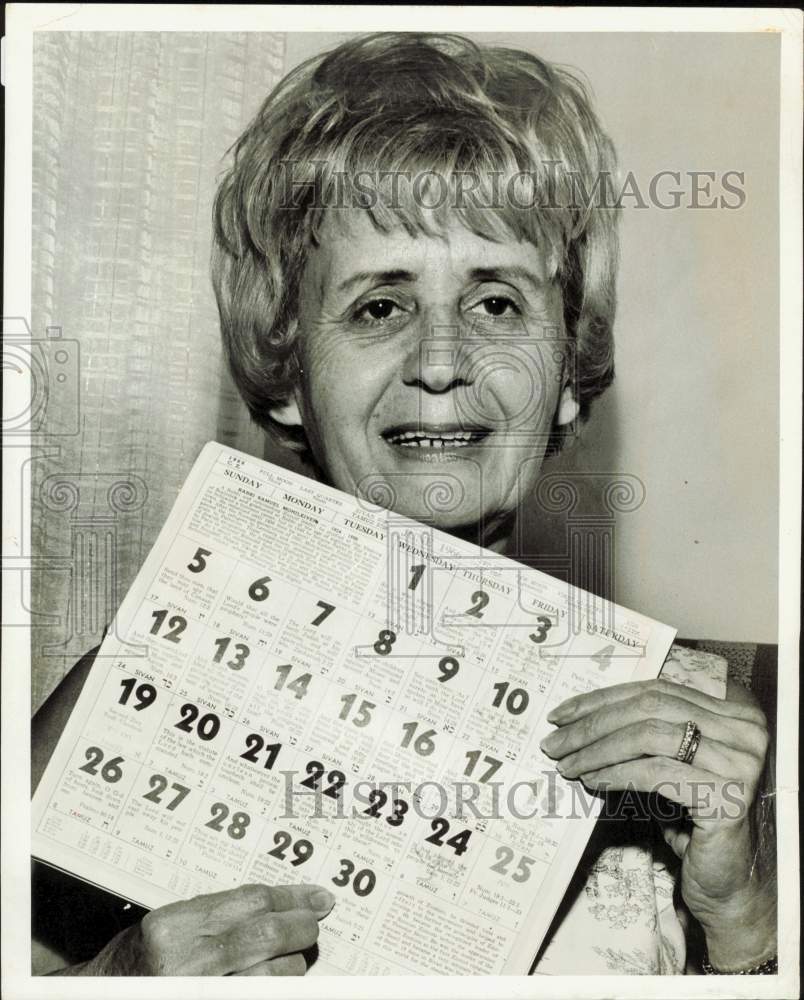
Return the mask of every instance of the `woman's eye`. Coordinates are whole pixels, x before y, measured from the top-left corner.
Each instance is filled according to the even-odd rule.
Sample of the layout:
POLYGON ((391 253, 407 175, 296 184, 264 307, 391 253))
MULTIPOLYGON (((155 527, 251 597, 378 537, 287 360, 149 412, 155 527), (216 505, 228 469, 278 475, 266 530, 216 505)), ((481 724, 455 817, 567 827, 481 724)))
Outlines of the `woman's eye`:
POLYGON ((492 296, 483 299, 477 306, 473 307, 473 311, 480 309, 485 315, 493 317, 499 317, 507 315, 518 314, 519 310, 513 300, 504 296, 492 296))
POLYGON ((381 321, 389 319, 398 308, 397 303, 390 299, 380 298, 371 301, 361 306, 356 315, 357 319, 361 319, 375 321, 381 321))

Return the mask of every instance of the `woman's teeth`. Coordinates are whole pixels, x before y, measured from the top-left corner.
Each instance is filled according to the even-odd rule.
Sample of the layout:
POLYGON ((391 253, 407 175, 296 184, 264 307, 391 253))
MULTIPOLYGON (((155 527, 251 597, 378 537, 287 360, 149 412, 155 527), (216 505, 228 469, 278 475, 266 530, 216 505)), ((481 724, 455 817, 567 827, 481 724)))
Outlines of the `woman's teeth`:
POLYGON ((386 436, 388 443, 411 448, 425 448, 438 449, 467 446, 477 442, 487 435, 481 431, 457 431, 430 435, 420 432, 413 432, 408 431, 392 433, 386 436))

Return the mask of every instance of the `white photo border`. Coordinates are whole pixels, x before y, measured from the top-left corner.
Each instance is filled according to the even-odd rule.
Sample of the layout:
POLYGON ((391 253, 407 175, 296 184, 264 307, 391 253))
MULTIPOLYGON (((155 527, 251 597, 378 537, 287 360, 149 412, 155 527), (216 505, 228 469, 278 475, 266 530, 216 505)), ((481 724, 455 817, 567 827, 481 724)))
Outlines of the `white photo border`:
MULTIPOLYGON (((407 29, 449 31, 459 22, 462 34, 492 29, 527 32, 777 32, 781 37, 780 220, 780 362, 779 699, 778 722, 777 796, 779 855, 784 861, 784 877, 779 880, 779 975, 774 977, 550 977, 465 977, 285 979, 279 993, 287 997, 441 997, 595 997, 788 997, 798 994, 800 920, 797 794, 798 697, 801 518, 802 200, 802 12, 796 9, 742 8, 336 6, 115 4, 9 4, 5 45, 6 143, 4 316, 31 318, 31 173, 33 34, 38 31, 374 31, 407 29)), ((108 997, 111 988, 117 998, 265 997, 264 979, 197 978, 133 979, 102 980, 31 977, 29 842, 19 831, 29 829, 29 731, 30 643, 26 628, 3 629, 2 725, 2 821, 3 993, 6 998, 108 997)), ((27 540, 19 537, 19 504, 26 491, 15 488, 4 491, 4 563, 31 551, 27 540)), ((5 484, 25 486, 30 446, 19 438, 3 453, 5 484)), ((31 393, 25 382, 6 388, 4 413, 15 413, 31 393)), ((3 573, 3 605, 20 600, 29 608, 29 594, 12 590, 14 578, 28 575, 3 573)))

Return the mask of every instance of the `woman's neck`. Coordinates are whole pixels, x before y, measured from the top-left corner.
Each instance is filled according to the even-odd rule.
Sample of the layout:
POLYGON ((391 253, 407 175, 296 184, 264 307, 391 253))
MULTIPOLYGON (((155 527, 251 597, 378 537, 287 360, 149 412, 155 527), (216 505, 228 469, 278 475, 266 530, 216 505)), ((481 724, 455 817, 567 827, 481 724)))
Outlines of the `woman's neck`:
POLYGON ((496 518, 491 523, 474 523, 470 525, 444 528, 445 532, 453 536, 497 553, 504 553, 507 549, 514 532, 516 517, 516 512, 510 512, 496 518))

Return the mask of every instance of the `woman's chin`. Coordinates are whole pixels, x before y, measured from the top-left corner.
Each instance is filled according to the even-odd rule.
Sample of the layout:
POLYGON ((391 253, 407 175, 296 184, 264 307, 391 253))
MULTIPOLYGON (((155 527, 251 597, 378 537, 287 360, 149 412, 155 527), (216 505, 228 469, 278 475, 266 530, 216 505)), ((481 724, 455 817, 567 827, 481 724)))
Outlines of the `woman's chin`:
POLYGON ((497 539, 501 528, 509 534, 516 512, 506 510, 500 502, 499 488, 494 490, 495 496, 488 495, 491 491, 482 489, 483 477, 479 463, 461 463, 459 467, 400 471, 396 469, 348 475, 319 474, 319 478, 351 493, 372 509, 383 508, 390 514, 413 519, 457 537, 488 546, 497 539))
POLYGON ((500 548, 500 538, 503 544, 511 534, 516 512, 502 512, 498 509, 487 509, 480 504, 463 501, 451 509, 447 503, 451 497, 446 491, 440 494, 435 490, 428 495, 411 498, 399 497, 396 505, 388 509, 391 513, 409 517, 458 538, 488 547, 500 548))

